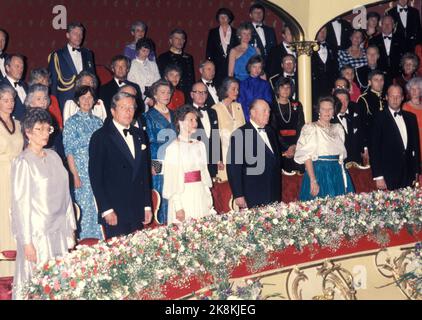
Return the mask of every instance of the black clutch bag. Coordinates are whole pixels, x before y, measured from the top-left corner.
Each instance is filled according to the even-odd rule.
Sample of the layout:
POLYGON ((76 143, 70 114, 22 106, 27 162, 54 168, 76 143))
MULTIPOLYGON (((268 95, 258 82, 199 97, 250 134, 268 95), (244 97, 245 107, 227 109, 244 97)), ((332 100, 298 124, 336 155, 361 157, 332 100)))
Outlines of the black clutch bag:
POLYGON ((159 160, 151 160, 152 164, 152 166, 157 174, 161 174, 162 172, 162 162, 159 160))

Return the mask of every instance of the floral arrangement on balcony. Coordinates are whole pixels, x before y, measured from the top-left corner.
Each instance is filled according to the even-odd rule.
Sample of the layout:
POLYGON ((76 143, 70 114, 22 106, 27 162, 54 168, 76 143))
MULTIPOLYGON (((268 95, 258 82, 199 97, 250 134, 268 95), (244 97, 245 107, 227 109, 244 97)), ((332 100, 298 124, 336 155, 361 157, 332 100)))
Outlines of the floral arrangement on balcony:
MULTIPOLYGON (((174 225, 141 231, 124 237, 115 238, 108 242, 101 242, 93 246, 80 246, 65 256, 40 265, 33 278, 26 286, 25 293, 28 299, 157 299, 165 297, 165 291, 168 283, 175 287, 188 287, 192 279, 201 280, 205 287, 211 284, 221 287, 228 284, 231 272, 244 261, 250 262, 251 268, 257 270, 270 264, 267 258, 269 254, 294 245, 299 251, 312 243, 335 251, 343 240, 356 240, 366 235, 372 235, 380 242, 388 242, 383 231, 387 229, 397 232, 406 227, 410 232, 422 230, 422 189, 408 188, 390 192, 377 191, 372 193, 350 194, 333 198, 316 199, 306 202, 281 203, 225 215, 210 216, 199 220, 189 220, 179 226, 174 225)), ((257 293, 256 288, 248 291, 257 293)))

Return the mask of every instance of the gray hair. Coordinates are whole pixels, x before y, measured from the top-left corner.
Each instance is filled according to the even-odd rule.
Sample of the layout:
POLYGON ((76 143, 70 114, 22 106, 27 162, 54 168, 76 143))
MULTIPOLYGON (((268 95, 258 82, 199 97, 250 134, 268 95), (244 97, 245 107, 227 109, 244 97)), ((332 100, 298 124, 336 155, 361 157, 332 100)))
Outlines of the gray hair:
POLYGON ((406 90, 409 95, 412 87, 417 86, 419 90, 420 94, 421 97, 422 95, 422 77, 414 77, 407 82, 406 86, 406 90))
POLYGON ((1 97, 6 93, 10 93, 13 97, 15 99, 17 94, 15 90, 10 85, 6 84, 1 84, 0 87, 0 97, 1 97))
POLYGON ((28 88, 28 92, 24 102, 25 107, 30 108, 32 105, 32 101, 34 96, 36 92, 40 92, 44 93, 47 98, 47 107, 49 106, 51 102, 50 99, 48 89, 49 91, 48 87, 40 84, 34 84, 28 88))
POLYGON ((406 60, 412 60, 415 67, 415 71, 418 69, 420 61, 419 60, 418 56, 413 53, 409 52, 407 52, 401 57, 400 64, 401 68, 403 68, 406 60))
POLYGON ((218 89, 217 94, 220 101, 222 101, 226 98, 228 97, 228 92, 229 88, 232 83, 236 83, 239 84, 239 81, 233 77, 228 77, 224 79, 221 85, 218 89))
POLYGON ((135 31, 137 27, 141 27, 146 33, 147 29, 147 25, 144 22, 140 21, 137 21, 133 23, 131 27, 131 32, 135 32, 135 31))
POLYGON ((199 69, 203 69, 207 63, 208 65, 209 63, 214 65, 215 66, 214 62, 211 60, 204 60, 202 61, 201 61, 199 65, 199 69))
POLYGON ((47 79, 50 86, 51 82, 50 75, 50 72, 45 68, 36 68, 32 70, 31 70, 29 82, 29 86, 31 86, 39 83, 41 79, 47 79))
POLYGON ((75 83, 75 89, 82 86, 82 78, 87 76, 92 78, 93 80, 94 86, 94 90, 96 90, 98 86, 98 81, 95 75, 89 71, 83 70, 76 76, 75 83))
POLYGON ((111 103, 111 108, 114 109, 116 108, 118 101, 119 101, 125 98, 130 98, 134 100, 134 105, 136 110, 137 106, 136 101, 136 97, 132 95, 125 92, 117 92, 113 97, 111 103))

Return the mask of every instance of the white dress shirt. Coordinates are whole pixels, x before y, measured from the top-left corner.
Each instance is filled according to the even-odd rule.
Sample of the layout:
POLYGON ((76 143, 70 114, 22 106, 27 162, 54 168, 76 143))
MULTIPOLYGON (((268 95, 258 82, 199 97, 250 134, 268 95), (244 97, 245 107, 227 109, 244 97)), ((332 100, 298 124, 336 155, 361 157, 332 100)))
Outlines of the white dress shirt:
POLYGON ((223 28, 220 25, 219 30, 220 39, 224 53, 225 56, 227 56, 227 49, 230 42, 232 31, 231 27, 229 25, 226 34, 226 36, 224 36, 223 28))
POLYGON ((19 85, 19 84, 15 86, 14 83, 19 81, 19 80, 17 81, 11 78, 10 76, 6 75, 6 77, 10 82, 12 86, 16 91, 18 96, 22 103, 24 103, 26 96, 27 95, 23 86, 19 85))
POLYGON ((83 65, 81 52, 74 50, 73 49, 69 44, 67 44, 68 50, 70 54, 71 58, 76 69, 78 74, 83 70, 83 65))
POLYGON ((259 36, 264 47, 266 46, 266 42, 265 35, 264 31, 262 27, 258 27, 257 29, 257 25, 263 26, 262 25, 264 24, 260 23, 257 23, 253 22, 253 25, 259 36))
POLYGON ((390 52, 392 39, 393 34, 392 33, 388 35, 387 35, 383 33, 383 35, 382 33, 384 43, 388 57, 390 54, 390 52), (388 38, 384 38, 384 36, 388 36, 392 38, 390 39, 388 38))
MULTIPOLYGON (((207 86, 208 92, 212 97, 216 104, 217 102, 218 104, 219 100, 218 95, 217 96, 217 91, 214 85, 207 85, 207 82, 211 82, 202 78, 201 78, 201 81, 207 86)), ((211 107, 213 106, 209 106, 207 107, 211 107)))
POLYGON ((287 43, 283 41, 283 43, 282 43, 287 53, 292 55, 296 57, 296 52, 292 50, 292 45, 287 43))
MULTIPOLYGON (((318 52, 319 55, 324 64, 325 64, 328 58, 328 51, 326 45, 324 46, 321 44, 319 49, 318 52)), ((326 44, 325 41, 324 44, 326 44)))
POLYGON ((403 10, 401 13, 400 10, 401 8, 408 9, 408 7, 407 5, 403 7, 398 4, 397 7, 397 12, 398 12, 402 23, 405 29, 407 25, 407 16, 408 10, 406 11, 403 10))
MULTIPOLYGON (((201 116, 202 114, 201 122, 204 128, 206 134, 209 139, 211 135, 211 125, 209 117, 207 111, 206 112, 203 108, 201 111, 200 109, 201 116)), ((193 106, 198 109, 199 109, 199 106, 197 104, 193 103, 193 106)))
POLYGON ((122 80, 121 83, 119 83, 119 79, 115 78, 114 79, 116 83, 119 87, 120 88, 124 86, 125 84, 124 80, 123 82, 122 80))
POLYGON ((341 44, 341 34, 342 30, 341 29, 341 23, 338 21, 333 21, 332 24, 335 34, 337 42, 337 45, 340 46, 341 44))
POLYGON ((337 117, 344 129, 347 135, 348 132, 347 121, 347 120, 345 116, 348 114, 349 114, 349 110, 347 109, 345 113, 341 114, 342 113, 337 114, 337 117), (339 117, 341 116, 344 116, 344 118, 339 117))
POLYGON ((270 149, 272 153, 274 153, 273 149, 272 149, 270 141, 269 141, 267 133, 265 131, 257 129, 260 127, 252 120, 250 120, 250 121, 252 125, 258 133, 259 135, 265 143, 269 149, 270 149))

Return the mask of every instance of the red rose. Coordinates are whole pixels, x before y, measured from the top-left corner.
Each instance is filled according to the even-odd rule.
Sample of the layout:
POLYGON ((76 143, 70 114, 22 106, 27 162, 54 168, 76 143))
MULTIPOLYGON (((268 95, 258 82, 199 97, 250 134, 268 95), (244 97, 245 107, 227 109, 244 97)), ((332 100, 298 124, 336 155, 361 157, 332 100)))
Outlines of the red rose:
POLYGON ((242 226, 241 230, 242 232, 246 232, 247 231, 247 227, 246 226, 242 226))
POLYGON ((47 286, 44 286, 44 293, 46 294, 50 294, 51 291, 51 287, 49 285, 45 285, 47 286))
POLYGON ((73 279, 72 279, 69 284, 70 286, 71 287, 75 289, 77 286, 77 284, 75 280, 73 279))

